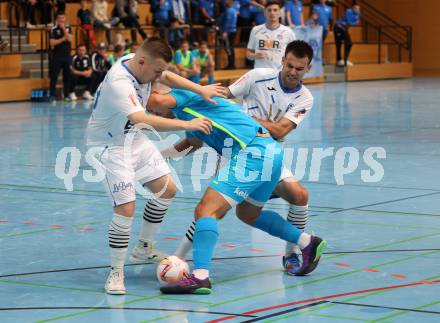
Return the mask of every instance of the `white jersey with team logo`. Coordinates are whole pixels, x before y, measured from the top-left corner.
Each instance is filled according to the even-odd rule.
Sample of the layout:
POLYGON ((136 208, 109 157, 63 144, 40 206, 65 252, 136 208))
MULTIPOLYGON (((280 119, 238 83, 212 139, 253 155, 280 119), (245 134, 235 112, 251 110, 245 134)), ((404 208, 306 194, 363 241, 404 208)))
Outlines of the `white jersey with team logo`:
POLYGON ((267 28, 266 23, 252 28, 247 48, 253 50, 257 53, 261 52, 266 54, 268 58, 262 59, 255 59, 255 68, 273 68, 277 69, 281 67, 282 62, 281 62, 288 44, 296 39, 295 35, 291 28, 281 24, 278 28, 272 30, 267 28))
POLYGON ((141 84, 131 72, 126 65, 126 61, 132 58, 135 54, 130 54, 121 58, 108 72, 104 80, 100 85, 96 93, 93 105, 93 110, 87 126, 87 145, 92 146, 120 146, 124 145, 125 136, 133 126, 133 125, 126 116, 139 111, 144 111, 149 96, 151 91, 151 83, 141 84))
POLYGON ((267 68, 258 68, 250 71, 244 75, 230 86, 229 89, 233 96, 243 98, 243 107, 250 116, 254 116, 263 120, 268 121, 276 122, 283 118, 287 118, 298 126, 303 120, 313 106, 313 97, 309 90, 303 85, 299 84, 296 88, 292 89, 285 88, 281 82, 281 71, 267 68))

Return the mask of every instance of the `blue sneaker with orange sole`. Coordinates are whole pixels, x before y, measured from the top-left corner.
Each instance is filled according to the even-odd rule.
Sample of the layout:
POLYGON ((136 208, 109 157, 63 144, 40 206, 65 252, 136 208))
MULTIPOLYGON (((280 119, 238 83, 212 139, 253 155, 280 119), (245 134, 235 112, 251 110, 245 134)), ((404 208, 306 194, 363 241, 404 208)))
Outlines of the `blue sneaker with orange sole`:
POLYGON ((197 294, 201 295, 206 294, 210 294, 212 290, 211 281, 207 278, 202 280, 197 278, 193 275, 190 276, 178 282, 174 283, 170 283, 160 287, 161 292, 165 294, 197 294))
POLYGON ((302 276, 306 275, 312 272, 317 267, 323 253, 327 246, 327 242, 316 236, 311 236, 311 240, 309 244, 305 248, 301 250, 302 254, 302 265, 297 271, 293 273, 293 275, 302 276))

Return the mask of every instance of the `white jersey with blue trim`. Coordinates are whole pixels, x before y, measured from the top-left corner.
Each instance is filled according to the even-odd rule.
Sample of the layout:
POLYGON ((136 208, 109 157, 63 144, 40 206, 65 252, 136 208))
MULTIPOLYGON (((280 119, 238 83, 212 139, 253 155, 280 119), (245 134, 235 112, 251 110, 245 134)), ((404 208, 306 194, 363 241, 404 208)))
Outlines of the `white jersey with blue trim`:
POLYGON ((298 126, 312 108, 313 104, 313 97, 310 92, 304 85, 300 84, 295 89, 288 89, 284 87, 281 82, 281 71, 279 70, 264 68, 259 68, 250 71, 244 75, 228 87, 231 93, 236 98, 243 97, 243 106, 248 114, 266 121, 276 122, 283 118, 287 118, 298 126))
POLYGON ((296 40, 296 36, 291 28, 281 24, 278 28, 272 30, 272 29, 267 28, 266 24, 261 24, 263 25, 254 26, 251 31, 247 48, 253 50, 257 53, 265 53, 267 58, 261 59, 255 59, 254 68, 273 68, 277 69, 281 67, 282 61, 282 57, 284 56, 287 45, 292 41, 296 40))
POLYGON ((145 111, 147 101, 151 92, 151 83, 141 84, 127 67, 126 61, 134 57, 134 54, 128 54, 117 61, 117 62, 108 72, 104 80, 100 85, 96 93, 94 101, 92 106, 93 110, 87 126, 87 145, 94 146, 123 146, 126 135, 134 125, 128 120, 128 115, 140 111, 145 111))

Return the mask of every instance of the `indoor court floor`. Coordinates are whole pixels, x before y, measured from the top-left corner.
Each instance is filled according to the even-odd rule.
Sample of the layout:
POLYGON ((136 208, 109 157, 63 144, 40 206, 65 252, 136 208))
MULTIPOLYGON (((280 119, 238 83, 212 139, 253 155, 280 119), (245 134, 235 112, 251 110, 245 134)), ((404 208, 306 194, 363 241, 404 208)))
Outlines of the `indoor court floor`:
MULTIPOLYGON (((85 127, 91 111, 90 103, 9 103, 0 105, 0 322, 336 322, 440 322, 440 79, 416 78, 404 80, 321 84, 308 86, 315 98, 315 104, 310 116, 287 138, 286 147, 294 147, 292 168, 309 191, 309 221, 307 229, 328 240, 328 248, 318 269, 307 277, 288 276, 283 273, 280 256, 284 249, 284 243, 238 221, 232 210, 220 223, 220 235, 212 267, 213 291, 212 295, 160 295, 154 264, 128 265, 126 269, 126 285, 129 292, 124 296, 105 295, 103 288, 109 269, 109 253, 107 245, 107 232, 112 213, 111 204, 101 184, 85 182, 83 172, 93 170, 85 159, 85 127), (64 147, 76 147, 81 157, 79 169, 69 166, 55 171, 57 153, 64 147), (74 175, 71 191, 66 190, 61 175, 69 172, 74 175), (310 160, 323 149, 331 154, 320 164, 310 160), (363 152, 382 147, 378 151, 386 152, 386 159, 373 154, 373 161, 363 152), (340 174, 345 155, 345 174, 340 174)), ((191 169, 193 159, 203 157, 200 153, 172 163, 182 187, 162 225, 157 241, 158 248, 173 253, 191 220, 194 208, 208 182, 205 175, 213 167, 214 159, 207 158, 207 169, 191 169)), ((136 243, 144 201, 140 197, 130 247, 136 243)), ((287 206, 279 200, 271 200, 267 207, 286 215, 287 206)), ((177 136, 164 132, 165 142, 171 142, 177 136)))

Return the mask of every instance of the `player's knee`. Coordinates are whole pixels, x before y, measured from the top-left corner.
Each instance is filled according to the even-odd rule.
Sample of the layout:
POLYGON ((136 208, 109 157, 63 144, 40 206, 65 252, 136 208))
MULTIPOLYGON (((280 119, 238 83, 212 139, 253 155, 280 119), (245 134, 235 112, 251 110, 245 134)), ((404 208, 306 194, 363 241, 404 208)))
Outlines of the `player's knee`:
POLYGON ((295 202, 296 205, 307 205, 308 203, 308 192, 306 188, 302 187, 301 187, 300 191, 299 189, 297 195, 298 197, 295 202))
POLYGON ((135 201, 133 201, 114 207, 114 212, 117 214, 128 217, 132 217, 134 215, 135 209, 135 201))
POLYGON ((177 192, 177 189, 175 183, 172 181, 170 181, 167 185, 166 189, 161 196, 161 198, 170 199, 174 198, 177 192))

